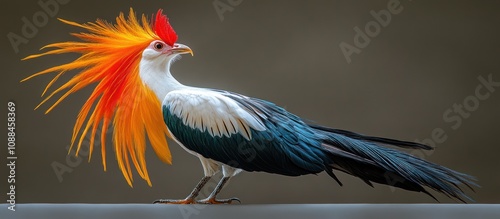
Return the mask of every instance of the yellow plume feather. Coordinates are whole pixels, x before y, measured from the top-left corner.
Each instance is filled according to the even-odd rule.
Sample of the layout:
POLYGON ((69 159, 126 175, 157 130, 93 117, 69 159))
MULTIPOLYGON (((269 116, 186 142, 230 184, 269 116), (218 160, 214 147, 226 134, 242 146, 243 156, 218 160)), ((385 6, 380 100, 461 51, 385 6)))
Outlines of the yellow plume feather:
POLYGON ((55 77, 48 83, 41 96, 46 94, 50 87, 64 74, 73 70, 80 70, 75 76, 61 86, 50 93, 36 108, 50 99, 55 95, 65 91, 53 105, 46 110, 47 114, 68 96, 91 84, 98 83, 87 101, 83 104, 74 126, 71 142, 72 147, 78 139, 76 154, 78 154, 85 136, 90 133, 90 160, 99 126, 101 126, 100 137, 103 168, 106 170, 106 131, 112 122, 113 128, 113 144, 118 164, 128 184, 132 186, 132 172, 130 163, 132 163, 139 174, 150 186, 151 183, 146 166, 145 154, 146 144, 146 135, 155 152, 163 162, 171 163, 171 156, 167 142, 168 131, 163 121, 160 103, 152 91, 142 83, 139 74, 139 64, 143 51, 151 41, 161 39, 152 29, 145 15, 138 21, 131 7, 127 20, 122 12, 117 18, 114 25, 102 20, 81 24, 60 19, 63 23, 85 29, 87 33, 71 33, 82 41, 75 42, 61 42, 48 45, 41 49, 53 49, 40 54, 30 55, 22 60, 26 60, 55 54, 78 53, 82 55, 72 62, 52 67, 34 74, 21 81, 25 81, 34 77, 51 73, 57 73, 55 77))

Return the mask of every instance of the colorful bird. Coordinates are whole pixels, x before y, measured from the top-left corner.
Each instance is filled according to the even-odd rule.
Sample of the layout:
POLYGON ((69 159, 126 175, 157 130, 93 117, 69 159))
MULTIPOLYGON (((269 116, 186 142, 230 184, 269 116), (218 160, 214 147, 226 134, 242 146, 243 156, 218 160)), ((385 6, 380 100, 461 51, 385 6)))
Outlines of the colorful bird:
POLYGON ((43 70, 23 80, 50 73, 57 73, 53 80, 47 85, 42 95, 66 72, 78 70, 74 77, 48 95, 37 108, 58 93, 65 92, 45 113, 50 111, 71 94, 91 84, 97 84, 88 100, 84 103, 75 123, 71 143, 77 145, 76 154, 80 150, 84 137, 90 132, 90 155, 93 150, 96 135, 100 127, 102 162, 106 171, 106 129, 113 124, 113 145, 119 167, 129 185, 133 184, 131 162, 139 174, 151 186, 146 164, 145 155, 147 139, 162 162, 171 163, 171 156, 167 143, 167 137, 171 138, 187 151, 200 159, 204 172, 204 176, 187 198, 178 200, 160 199, 154 203, 197 203, 216 204, 240 201, 236 198, 216 199, 217 195, 228 181, 243 170, 251 172, 258 171, 289 176, 297 176, 325 172, 342 185, 333 170, 337 170, 358 177, 371 187, 373 182, 425 193, 434 198, 424 187, 430 188, 460 201, 472 200, 460 189, 463 184, 468 187, 477 186, 473 177, 427 161, 398 150, 393 147, 430 150, 429 146, 417 143, 364 135, 352 132, 309 123, 273 103, 227 91, 187 86, 178 82, 170 72, 171 64, 183 54, 194 54, 188 46, 176 42, 178 37, 160 8, 153 20, 142 15, 140 22, 131 8, 127 19, 122 12, 113 24, 102 20, 81 24, 60 19, 63 23, 82 28, 88 32, 73 33, 80 41, 54 43, 43 47, 51 50, 24 58, 30 59, 53 54, 80 53, 79 57, 71 62, 43 70), (214 190, 206 199, 196 200, 201 188, 221 169, 223 176, 214 190))

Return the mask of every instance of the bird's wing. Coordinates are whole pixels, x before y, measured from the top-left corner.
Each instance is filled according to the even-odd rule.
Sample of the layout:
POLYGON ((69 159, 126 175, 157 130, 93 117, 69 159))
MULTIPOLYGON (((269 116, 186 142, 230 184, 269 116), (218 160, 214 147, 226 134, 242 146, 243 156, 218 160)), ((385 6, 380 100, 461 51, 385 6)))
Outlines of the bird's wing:
POLYGON ((231 166, 249 171, 262 171, 287 175, 299 175, 322 172, 325 167, 325 158, 320 145, 310 128, 296 116, 269 102, 225 91, 201 89, 186 89, 171 92, 167 94, 162 104, 163 115, 166 125, 174 137, 187 148, 207 158, 213 159, 231 166))
POLYGON ((244 109, 236 102, 218 92, 204 89, 187 89, 174 91, 167 94, 162 105, 168 107, 170 112, 177 117, 182 119, 182 123, 193 129, 196 129, 202 132, 208 132, 211 136, 223 137, 221 136, 229 137, 234 134, 241 134, 244 138, 248 140, 252 138, 250 128, 255 130, 262 131, 266 129, 261 119, 256 114, 244 109))

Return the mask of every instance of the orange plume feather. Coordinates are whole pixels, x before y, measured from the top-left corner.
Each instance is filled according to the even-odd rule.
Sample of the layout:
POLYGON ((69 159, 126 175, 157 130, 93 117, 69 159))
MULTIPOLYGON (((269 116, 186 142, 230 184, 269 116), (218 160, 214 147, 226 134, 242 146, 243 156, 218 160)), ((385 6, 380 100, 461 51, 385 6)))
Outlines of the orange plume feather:
POLYGON ((132 186, 132 172, 130 162, 132 162, 140 176, 151 186, 145 160, 146 136, 157 155, 163 162, 171 164, 171 156, 167 142, 168 131, 163 121, 160 102, 152 91, 142 83, 139 74, 139 63, 144 49, 153 41, 168 38, 171 44, 178 38, 160 9, 157 14, 155 23, 151 25, 143 13, 140 23, 131 7, 127 20, 122 12, 117 18, 114 25, 102 20, 81 24, 60 19, 64 23, 85 29, 88 33, 71 33, 82 41, 53 43, 42 48, 51 48, 52 50, 39 54, 28 56, 24 60, 55 54, 78 53, 82 55, 72 62, 49 68, 32 75, 21 81, 29 80, 34 77, 50 73, 58 73, 47 85, 42 95, 65 73, 72 70, 81 70, 74 77, 48 95, 37 108, 55 95, 65 91, 62 95, 45 113, 49 112, 68 96, 89 85, 96 83, 97 85, 88 99, 83 105, 75 123, 71 143, 72 147, 78 140, 76 154, 78 154, 85 136, 90 132, 90 160, 99 126, 101 126, 100 135, 102 159, 104 170, 106 170, 106 131, 112 122, 113 128, 113 144, 118 164, 128 184, 132 186))

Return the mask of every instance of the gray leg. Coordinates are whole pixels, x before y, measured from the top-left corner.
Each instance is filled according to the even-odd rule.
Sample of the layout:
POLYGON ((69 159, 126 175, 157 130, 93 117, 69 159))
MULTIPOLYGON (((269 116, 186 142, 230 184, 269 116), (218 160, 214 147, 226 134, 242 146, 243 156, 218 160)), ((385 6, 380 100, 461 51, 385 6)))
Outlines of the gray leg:
POLYGON ((216 199, 217 194, 220 193, 221 190, 231 177, 225 176, 219 181, 219 182, 216 187, 213 191, 207 198, 202 200, 196 201, 196 203, 203 204, 230 204, 234 201, 238 201, 240 204, 241 202, 238 198, 232 197, 234 198, 224 199, 216 199))
POLYGON ((153 203, 155 204, 159 203, 164 204, 191 204, 196 203, 195 198, 198 196, 200 191, 203 187, 211 178, 211 176, 204 176, 199 182, 190 194, 184 199, 177 200, 167 199, 159 199, 154 201, 153 203))

